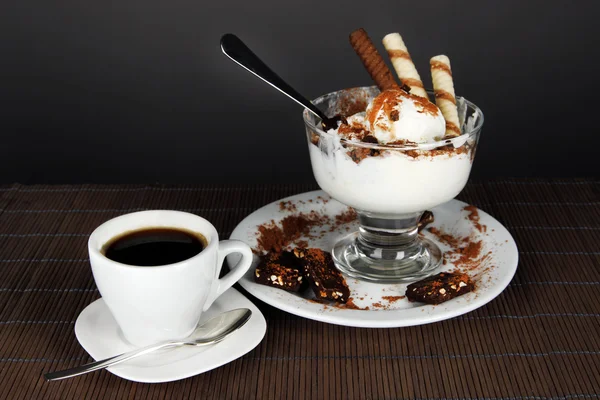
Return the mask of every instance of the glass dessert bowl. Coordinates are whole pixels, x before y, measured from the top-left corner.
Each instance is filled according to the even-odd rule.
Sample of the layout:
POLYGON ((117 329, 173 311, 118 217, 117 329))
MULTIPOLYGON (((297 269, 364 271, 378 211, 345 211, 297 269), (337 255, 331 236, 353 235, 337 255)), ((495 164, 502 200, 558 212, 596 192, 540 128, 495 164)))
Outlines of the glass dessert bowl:
MULTIPOLYGON (((443 254, 436 244, 418 234, 418 223, 423 212, 450 200, 460 193, 467 182, 483 122, 483 115, 480 109, 472 103, 459 97, 457 103, 462 135, 456 137, 424 143, 409 142, 381 144, 372 142, 369 138, 349 139, 332 130, 325 132, 321 126, 321 121, 307 110, 303 113, 313 173, 320 187, 334 199, 355 209, 358 215, 359 230, 343 238, 335 244, 332 253, 337 267, 347 275, 360 279, 383 283, 414 281, 431 274, 440 266, 443 254)), ((313 101, 327 115, 353 115, 362 111, 380 93, 378 87, 362 87, 329 93, 313 101)))

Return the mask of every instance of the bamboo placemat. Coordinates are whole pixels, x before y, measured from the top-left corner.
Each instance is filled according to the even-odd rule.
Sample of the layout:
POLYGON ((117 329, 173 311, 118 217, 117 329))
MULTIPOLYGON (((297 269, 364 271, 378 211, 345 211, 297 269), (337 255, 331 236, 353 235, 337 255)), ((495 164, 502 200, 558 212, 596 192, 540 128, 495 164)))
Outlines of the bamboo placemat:
POLYGON ((103 371, 64 381, 46 383, 42 373, 92 361, 74 337, 74 322, 81 311, 98 296, 86 255, 86 238, 100 223, 121 214, 144 209, 178 209, 201 215, 212 221, 225 239, 236 224, 252 211, 279 198, 316 188, 311 185, 214 186, 102 185, 42 186, 0 185, 0 398, 15 399, 47 398, 236 399, 476 399, 576 399, 599 398, 600 384, 600 180, 522 180, 512 179, 469 184, 459 198, 490 213, 509 229, 520 248, 518 273, 505 291, 491 303, 464 316, 429 325, 395 329, 359 329, 324 324, 287 314, 250 297, 266 316, 268 327, 266 337, 254 351, 227 365, 195 377, 164 384, 143 384, 130 382, 103 371))

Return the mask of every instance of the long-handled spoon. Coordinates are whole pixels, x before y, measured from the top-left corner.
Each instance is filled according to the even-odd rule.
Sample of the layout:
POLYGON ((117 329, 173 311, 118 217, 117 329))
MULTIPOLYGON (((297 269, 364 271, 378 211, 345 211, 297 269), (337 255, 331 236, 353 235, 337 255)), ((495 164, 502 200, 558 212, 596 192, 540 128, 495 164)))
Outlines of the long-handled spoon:
POLYGON ((338 123, 343 117, 337 116, 330 118, 328 117, 312 103, 293 88, 274 72, 257 56, 235 35, 229 33, 222 36, 221 41, 221 48, 224 54, 241 66, 281 92, 307 109, 320 119, 322 125, 325 130, 337 128, 338 123))

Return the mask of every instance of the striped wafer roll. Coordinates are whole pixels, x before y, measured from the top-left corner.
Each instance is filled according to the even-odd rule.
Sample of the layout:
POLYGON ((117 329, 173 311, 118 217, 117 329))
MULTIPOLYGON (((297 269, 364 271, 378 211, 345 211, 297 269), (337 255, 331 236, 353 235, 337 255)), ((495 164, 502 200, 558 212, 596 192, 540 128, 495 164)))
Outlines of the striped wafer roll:
POLYGON ((455 137, 460 135, 461 131, 459 125, 459 121, 452 75, 449 58, 443 54, 430 59, 430 64, 436 103, 443 115, 446 121, 446 137, 455 137))
POLYGON ((364 29, 361 28, 351 33, 349 39, 352 46, 370 75, 381 91, 389 89, 398 89, 399 87, 392 74, 392 73, 375 47, 364 29))
POLYGON ((410 93, 427 99, 428 97, 420 77, 400 34, 398 33, 390 33, 383 38, 383 44, 387 51, 394 68, 402 84, 406 85, 410 87, 410 93))

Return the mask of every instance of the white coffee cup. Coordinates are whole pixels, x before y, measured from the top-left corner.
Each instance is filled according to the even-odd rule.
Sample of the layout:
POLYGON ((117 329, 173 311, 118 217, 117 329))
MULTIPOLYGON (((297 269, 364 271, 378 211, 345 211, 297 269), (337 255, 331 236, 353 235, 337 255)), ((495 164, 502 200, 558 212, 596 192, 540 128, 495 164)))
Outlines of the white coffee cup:
POLYGON ((132 213, 117 217, 102 224, 91 235, 88 242, 88 248, 94 279, 102 297, 123 333, 124 338, 134 345, 143 346, 164 340, 183 338, 192 333, 200 319, 202 312, 208 309, 215 300, 243 276, 252 264, 252 253, 250 247, 241 241, 225 240, 220 242, 215 227, 208 221, 196 215, 178 211, 157 210, 132 213), (129 231, 157 227, 179 228, 202 234, 207 240, 207 247, 194 257, 174 264, 149 267, 126 265, 109 259, 100 251, 110 240, 129 231), (218 279, 225 256, 235 252, 241 253, 242 259, 227 275, 218 279))

